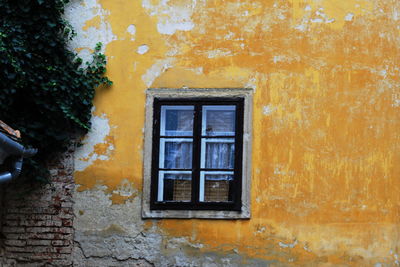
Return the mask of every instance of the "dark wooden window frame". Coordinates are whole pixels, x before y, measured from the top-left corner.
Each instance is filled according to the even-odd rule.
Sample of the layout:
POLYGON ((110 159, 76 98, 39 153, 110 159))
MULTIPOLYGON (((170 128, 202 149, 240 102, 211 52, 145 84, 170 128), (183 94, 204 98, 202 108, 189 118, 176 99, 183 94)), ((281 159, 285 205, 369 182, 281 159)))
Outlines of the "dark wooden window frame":
MULTIPOLYGON (((150 200, 150 210, 219 210, 240 211, 242 207, 242 182, 243 133, 244 111, 244 98, 240 97, 221 97, 199 98, 195 97, 191 98, 158 98, 154 98, 153 117, 152 160, 150 200), (161 105, 175 105, 182 106, 187 105, 194 106, 194 115, 193 136, 189 137, 193 138, 192 173, 192 193, 190 202, 174 201, 157 201, 158 188, 159 158, 160 137, 160 125, 161 105), (200 171, 225 171, 222 169, 212 169, 200 168, 201 140, 205 138, 225 138, 227 137, 235 139, 235 158, 233 171, 234 177, 230 193, 233 201, 223 202, 199 202, 200 171), (220 106, 232 105, 236 105, 235 136, 202 136, 201 130, 202 128, 202 107, 208 105, 222 105, 220 106)), ((179 138, 188 138, 187 136, 179 136, 179 138)), ((171 171, 177 169, 167 169, 171 171)))

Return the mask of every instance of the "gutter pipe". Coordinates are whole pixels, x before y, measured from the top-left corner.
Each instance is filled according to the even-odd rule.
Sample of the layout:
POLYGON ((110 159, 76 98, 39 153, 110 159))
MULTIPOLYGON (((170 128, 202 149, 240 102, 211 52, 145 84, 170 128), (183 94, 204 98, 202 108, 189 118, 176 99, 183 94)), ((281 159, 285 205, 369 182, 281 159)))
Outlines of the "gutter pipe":
POLYGON ((0 173, 0 183, 4 182, 9 181, 16 178, 20 175, 22 168, 23 162, 23 158, 33 157, 37 153, 37 149, 31 148, 26 148, 22 145, 8 137, 4 134, 0 132, 0 164, 2 164, 4 159, 9 156, 13 156, 17 158, 12 164, 12 170, 0 173))

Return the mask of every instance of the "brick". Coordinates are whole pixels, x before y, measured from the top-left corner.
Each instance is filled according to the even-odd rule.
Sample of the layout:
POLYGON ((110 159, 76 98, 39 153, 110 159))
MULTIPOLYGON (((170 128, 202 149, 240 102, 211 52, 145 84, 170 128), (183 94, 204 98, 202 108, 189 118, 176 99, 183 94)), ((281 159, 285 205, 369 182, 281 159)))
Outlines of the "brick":
POLYGON ((66 254, 70 254, 72 251, 72 247, 54 247, 54 248, 57 253, 66 254))
MULTIPOLYGON (((16 214, 56 214, 58 213, 58 210, 54 208, 36 207, 32 208, 21 208, 17 209, 15 208, 11 208, 7 209, 7 213, 16 214)), ((47 205, 48 207, 48 204, 47 205)))
POLYGON ((5 233, 5 235, 6 239, 13 240, 24 240, 31 239, 35 240, 39 239, 46 240, 67 240, 72 239, 72 234, 52 233, 5 233))
POLYGON ((53 262, 53 259, 66 259, 70 257, 70 255, 63 254, 59 253, 41 253, 39 254, 38 254, 31 256, 31 259, 34 260, 51 259, 53 262))
POLYGON ((43 240, 37 239, 39 240, 27 240, 26 243, 27 245, 34 246, 50 246, 52 241, 50 240, 43 240))
POLYGON ((31 233, 30 232, 29 239, 44 240, 53 240, 55 236, 54 234, 50 233, 31 233))
POLYGON ((62 208, 60 214, 69 214, 73 215, 73 209, 71 208, 62 208))
POLYGON ((47 227, 27 227, 26 230, 26 232, 31 233, 51 233, 53 232, 53 228, 47 227))
POLYGON ((73 214, 69 214, 61 213, 57 215, 53 215, 53 220, 64 219, 70 219, 74 218, 74 215, 73 214))
POLYGON ((73 207, 73 203, 71 202, 62 202, 61 205, 61 207, 72 208, 73 207))
POLYGON ((53 240, 68 240, 72 239, 72 234, 68 234, 52 233, 31 233, 28 237, 28 238, 32 239, 36 239, 53 240))
POLYGON ((52 215, 36 214, 31 214, 33 215, 29 215, 28 218, 34 220, 50 220, 52 219, 52 215))
MULTIPOLYGON (((30 262, 35 261, 44 261, 42 260, 48 261, 52 261, 55 259, 62 260, 67 259, 71 256, 67 254, 55 253, 47 252, 43 253, 39 253, 33 254, 29 252, 15 252, 11 254, 8 254, 7 257, 11 259, 16 259, 19 261, 26 261, 30 262)), ((38 264, 38 266, 43 266, 39 264, 38 264)))
POLYGON ((27 243, 26 241, 22 240, 5 240, 4 242, 6 246, 10 246, 21 247, 25 246, 27 243))
POLYGON ((59 227, 57 226, 62 226, 62 222, 61 221, 47 220, 25 220, 20 222, 20 225, 27 226, 35 227, 50 226, 54 226, 59 227))
POLYGON ((29 248, 25 247, 18 247, 10 246, 6 246, 5 249, 6 251, 11 252, 30 252, 29 248))
POLYGON ((13 240, 17 240, 28 239, 29 235, 30 234, 24 233, 4 233, 4 234, 6 238, 6 239, 13 240))
POLYGON ((69 246, 73 243, 72 242, 71 240, 53 240, 55 241, 51 241, 51 245, 56 247, 60 247, 69 246))
POLYGON ((38 263, 18 263, 18 267, 37 267, 38 265, 38 263))
POLYGON ((24 208, 28 206, 24 203, 27 203, 27 200, 25 199, 8 199, 7 201, 7 205, 8 207, 19 208, 24 208))
POLYGON ((72 234, 54 234, 54 240, 72 240, 73 236, 72 234))
POLYGON ((23 233, 25 232, 25 228, 23 227, 16 227, 6 226, 2 228, 2 232, 5 233, 23 233))
POLYGON ((38 246, 32 246, 18 247, 6 246, 6 251, 10 252, 14 252, 33 253, 53 253, 64 254, 68 254, 72 252, 72 248, 68 247, 58 247, 38 246))
POLYGON ((5 220, 20 220, 20 219, 25 217, 24 215, 16 214, 6 214, 4 217, 5 220))
POLYGON ((20 226, 20 221, 18 220, 5 220, 3 225, 6 226, 20 226))
POLYGON ((72 226, 73 224, 73 220, 71 219, 63 219, 62 222, 62 226, 72 226))
POLYGON ((65 227, 27 227, 26 230, 26 232, 31 233, 56 233, 69 234, 73 233, 73 229, 65 227))

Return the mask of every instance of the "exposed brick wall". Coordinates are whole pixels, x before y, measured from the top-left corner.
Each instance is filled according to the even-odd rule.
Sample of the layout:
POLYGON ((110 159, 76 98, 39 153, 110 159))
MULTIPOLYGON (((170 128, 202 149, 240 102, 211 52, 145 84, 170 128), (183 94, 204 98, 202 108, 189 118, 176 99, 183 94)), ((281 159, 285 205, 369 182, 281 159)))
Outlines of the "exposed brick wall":
POLYGON ((0 195, 3 189, 3 200, 0 204, 1 210, 3 214, 0 218, 1 232, 3 234, 2 249, 0 247, 0 266, 68 266, 72 265, 71 253, 73 246, 73 224, 72 195, 74 186, 73 179, 73 166, 72 151, 70 151, 55 161, 50 163, 51 183, 47 185, 37 185, 33 186, 26 183, 16 183, 5 185, 0 185, 0 195))

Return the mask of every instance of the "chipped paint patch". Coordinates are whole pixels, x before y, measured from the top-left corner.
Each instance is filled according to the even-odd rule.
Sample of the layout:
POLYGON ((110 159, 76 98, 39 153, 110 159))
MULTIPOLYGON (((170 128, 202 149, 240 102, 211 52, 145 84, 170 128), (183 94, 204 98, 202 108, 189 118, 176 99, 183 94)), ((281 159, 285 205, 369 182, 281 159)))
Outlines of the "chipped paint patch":
POLYGON ((274 107, 270 105, 267 105, 263 107, 263 114, 267 116, 272 114, 275 109, 274 107))
POLYGON ((392 94, 392 107, 396 107, 394 108, 400 107, 400 94, 392 94))
POLYGON ((69 41, 69 48, 72 50, 79 51, 78 55, 86 62, 91 60, 91 49, 95 49, 96 43, 101 42, 103 45, 103 52, 107 44, 117 39, 117 36, 113 34, 110 23, 105 19, 109 14, 109 12, 103 9, 99 3, 95 0, 84 1, 86 2, 83 6, 80 1, 70 1, 65 7, 65 11, 64 15, 75 31, 76 35, 73 39, 69 41))
POLYGON ((214 49, 216 50, 207 51, 207 57, 210 58, 226 57, 232 55, 232 52, 228 50, 218 49, 214 49))
POLYGON ((179 5, 178 4, 174 5, 173 1, 165 0, 159 1, 159 4, 153 5, 153 1, 147 0, 142 0, 142 6, 146 9, 150 16, 157 16, 158 18, 157 29, 159 33, 169 35, 173 35, 177 31, 189 31, 194 28, 194 23, 192 22, 191 17, 196 6, 196 0, 192 0, 187 3, 183 2, 183 4, 179 5))
POLYGON ((131 36, 131 38, 130 38, 132 41, 135 40, 136 28, 136 26, 132 24, 128 26, 127 31, 131 36))
POLYGON ((113 204, 123 204, 127 201, 134 198, 138 196, 138 190, 134 188, 132 183, 127 179, 123 179, 116 189, 112 191, 111 199, 113 204))
POLYGON ((345 20, 346 21, 352 21, 354 17, 354 13, 348 13, 347 15, 346 13, 345 20))
POLYGON ((122 180, 120 185, 118 186, 116 190, 113 190, 113 193, 118 194, 125 197, 129 197, 138 192, 137 191, 137 190, 133 188, 132 184, 127 179, 123 179, 125 180, 122 180))
POLYGON ((329 18, 325 13, 323 8, 320 8, 316 11, 315 11, 314 15, 311 17, 310 22, 315 23, 332 23, 336 20, 333 18, 329 18))
POLYGON ((149 50, 149 46, 147 45, 142 45, 138 47, 137 52, 138 54, 142 55, 148 52, 149 50))
POLYGON ((297 30, 304 31, 308 28, 308 23, 310 22, 316 24, 322 23, 326 24, 333 29, 339 30, 342 29, 346 21, 352 21, 353 17, 357 15, 363 15, 371 13, 374 9, 373 1, 361 0, 333 1, 326 0, 316 1, 306 1, 307 4, 304 8, 304 1, 298 0, 294 0, 292 1, 293 8, 292 19, 294 26, 297 30))
POLYGON ((278 243, 280 247, 285 248, 294 248, 298 243, 298 241, 296 240, 292 243, 286 243, 280 242, 278 243))
POLYGON ((84 171, 88 166, 92 165, 94 161, 99 160, 108 160, 111 152, 115 147, 111 144, 107 143, 107 137, 110 133, 110 126, 108 120, 105 115, 101 116, 92 116, 91 121, 92 126, 91 129, 82 142, 82 146, 78 147, 75 153, 75 171, 84 171), (103 150, 103 154, 96 153, 96 147, 103 146, 105 145, 105 149, 103 150))
POLYGON ((172 68, 172 64, 174 60, 172 58, 168 58, 163 60, 159 60, 150 67, 142 77, 142 79, 145 84, 148 88, 153 84, 154 80, 167 70, 170 68, 172 68))

